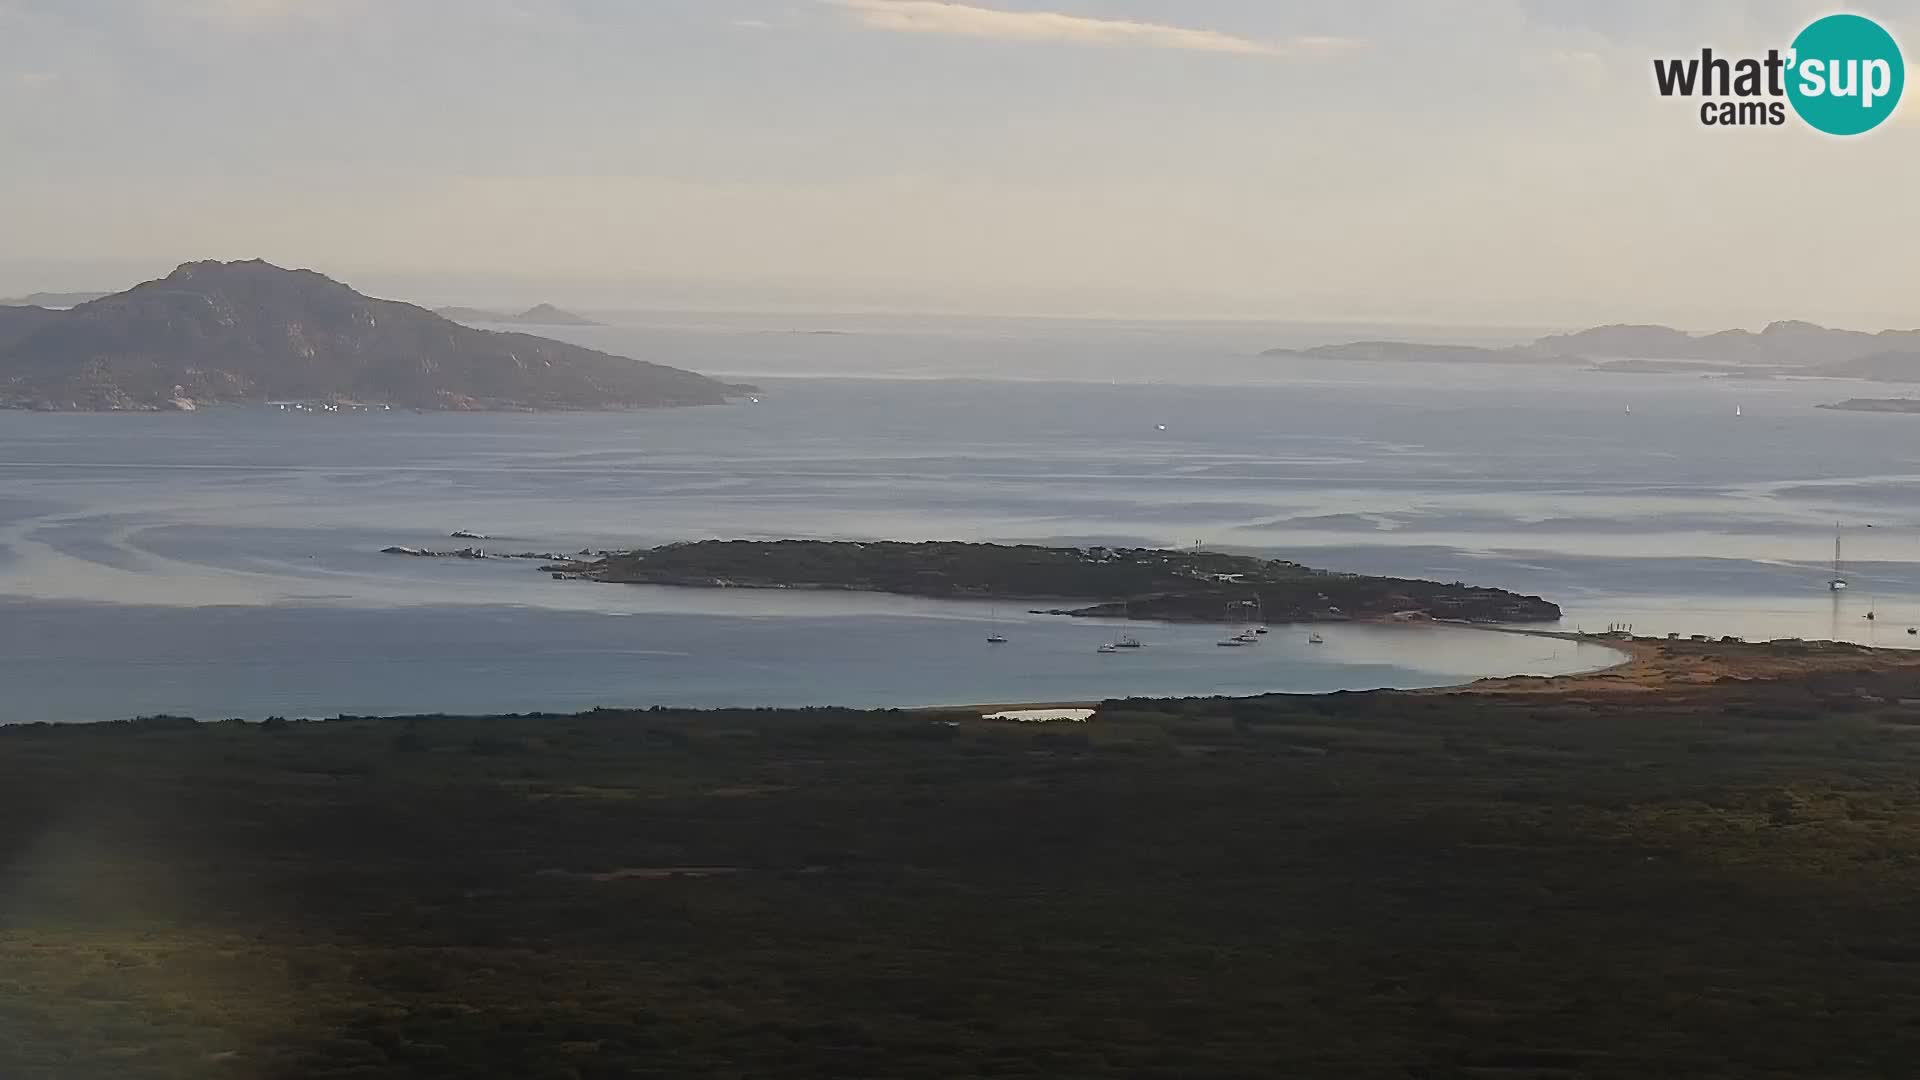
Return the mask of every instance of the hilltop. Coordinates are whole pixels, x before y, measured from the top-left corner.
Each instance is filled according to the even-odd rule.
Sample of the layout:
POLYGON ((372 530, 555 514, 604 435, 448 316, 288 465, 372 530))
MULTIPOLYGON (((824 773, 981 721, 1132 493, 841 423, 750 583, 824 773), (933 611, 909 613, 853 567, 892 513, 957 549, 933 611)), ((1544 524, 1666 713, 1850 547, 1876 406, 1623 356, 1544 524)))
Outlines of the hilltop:
POLYGON ((0 406, 65 410, 138 410, 280 400, 349 401, 452 410, 608 409, 717 404, 741 389, 694 373, 533 336, 468 328, 412 304, 371 298, 311 270, 292 270, 254 261, 185 263, 168 276, 60 312, 34 307, 0 308, 0 406))

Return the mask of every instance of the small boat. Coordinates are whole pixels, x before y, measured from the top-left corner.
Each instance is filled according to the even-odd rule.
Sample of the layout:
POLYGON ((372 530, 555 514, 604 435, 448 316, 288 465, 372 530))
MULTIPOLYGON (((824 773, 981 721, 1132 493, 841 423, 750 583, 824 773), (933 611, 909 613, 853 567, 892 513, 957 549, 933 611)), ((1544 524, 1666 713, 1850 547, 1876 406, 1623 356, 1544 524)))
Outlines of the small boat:
POLYGON ((1834 550, 1833 575, 1828 584, 1830 591, 1841 591, 1849 588, 1848 583, 1842 572, 1842 541, 1839 527, 1836 525, 1836 534, 1834 550))
POLYGON ((1743 416, 1742 408, 1737 404, 1735 414, 1736 418, 1739 418, 1743 416))
POLYGON ((1003 644, 1008 642, 1008 638, 998 633, 994 633, 989 635, 986 640, 988 644, 1003 644))
POLYGON ((1307 640, 1309 644, 1319 645, 1325 643, 1324 637, 1317 632, 1310 632, 1307 640))
POLYGON ((1104 643, 1097 647, 1096 651, 1101 654, 1111 654, 1119 652, 1118 646, 1112 643, 1104 643))
POLYGON ((1228 601, 1225 606, 1226 621, 1231 625, 1237 623, 1245 628, 1236 633, 1232 633, 1226 638, 1215 643, 1223 647, 1243 647, 1257 644, 1259 639, 1253 629, 1241 620, 1244 608, 1258 606, 1256 601, 1242 601, 1236 600, 1228 601))
POLYGON ((1118 639, 1114 644, 1117 648, 1124 649, 1138 649, 1143 647, 1142 642, 1129 634, 1118 639))
POLYGON ((1920 635, 1920 628, 1911 627, 1906 631, 1910 635, 1920 635))
POLYGON ((1255 634, 1264 635, 1269 633, 1269 628, 1263 625, 1255 628, 1254 632, 1255 634))

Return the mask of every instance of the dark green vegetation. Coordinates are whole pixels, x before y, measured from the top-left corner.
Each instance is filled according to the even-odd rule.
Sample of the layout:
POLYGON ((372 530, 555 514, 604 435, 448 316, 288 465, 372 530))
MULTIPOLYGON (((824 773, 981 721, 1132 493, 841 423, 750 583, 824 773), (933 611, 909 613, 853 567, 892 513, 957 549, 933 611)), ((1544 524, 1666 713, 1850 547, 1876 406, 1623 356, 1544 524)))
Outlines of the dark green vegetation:
POLYGON ((470 329, 410 304, 372 299, 315 272, 286 270, 257 261, 188 263, 164 278, 63 311, 0 307, 0 406, 52 409, 149 409, 276 400, 376 403, 427 409, 604 409, 721 403, 739 389, 680 369, 624 358, 530 335, 470 329))
POLYGON ((1291 562, 1199 550, 1064 548, 944 542, 939 543, 790 541, 714 541, 678 544, 547 568, 609 582, 714 587, 849 589, 944 597, 1098 600, 1098 605, 1059 614, 1185 621, 1216 621, 1262 617, 1275 622, 1384 617, 1405 614, 1489 622, 1554 621, 1560 608, 1539 598, 1472 586, 1326 572, 1291 562))
POLYGON ((1624 694, 1374 695, 1110 704, 1090 726, 1019 727, 905 712, 601 713, 572 717, 12 729, 0 735, 0 1076, 22 1078, 319 1077, 1867 1077, 1910 1075, 1920 1042, 1920 717, 1915 676, 1894 673, 1624 694))

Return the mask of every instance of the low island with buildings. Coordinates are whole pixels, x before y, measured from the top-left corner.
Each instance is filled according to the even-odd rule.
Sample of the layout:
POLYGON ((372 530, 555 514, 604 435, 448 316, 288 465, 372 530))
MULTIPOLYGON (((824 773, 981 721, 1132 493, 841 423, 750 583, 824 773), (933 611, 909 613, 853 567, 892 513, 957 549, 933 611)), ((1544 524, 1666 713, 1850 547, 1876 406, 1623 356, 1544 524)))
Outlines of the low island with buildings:
POLYGON ((1288 561, 1202 549, 1043 546, 953 542, 715 541, 673 544, 636 551, 587 553, 545 567, 555 576, 604 582, 707 588, 814 589, 865 591, 945 598, 1066 603, 1047 614, 1186 622, 1303 622, 1394 619, 1432 619, 1482 623, 1546 623, 1561 618, 1559 606, 1540 598, 1488 587, 1333 572, 1288 561))

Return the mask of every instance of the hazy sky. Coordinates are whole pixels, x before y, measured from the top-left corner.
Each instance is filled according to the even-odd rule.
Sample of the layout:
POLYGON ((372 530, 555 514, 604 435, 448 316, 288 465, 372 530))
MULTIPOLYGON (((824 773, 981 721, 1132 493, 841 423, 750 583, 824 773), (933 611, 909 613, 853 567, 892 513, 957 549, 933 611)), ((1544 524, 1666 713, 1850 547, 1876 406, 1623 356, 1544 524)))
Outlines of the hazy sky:
MULTIPOLYGON (((984 0, 980 6, 912 0, 0 0, 0 290, 120 286, 189 258, 261 256, 421 300, 545 299, 630 307, 798 305, 999 312, 1559 324, 1648 319, 1701 327, 1793 316, 1854 325, 1920 325, 1910 254, 1919 231, 1920 98, 1869 137, 1835 141, 1800 127, 1709 130, 1689 104, 1653 93, 1651 57, 1784 46, 1827 2, 1703 0, 984 0)), ((1920 3, 1853 6, 1919 48, 1920 3)))

